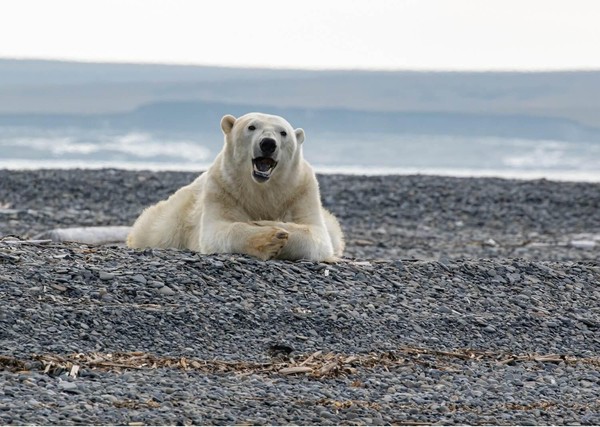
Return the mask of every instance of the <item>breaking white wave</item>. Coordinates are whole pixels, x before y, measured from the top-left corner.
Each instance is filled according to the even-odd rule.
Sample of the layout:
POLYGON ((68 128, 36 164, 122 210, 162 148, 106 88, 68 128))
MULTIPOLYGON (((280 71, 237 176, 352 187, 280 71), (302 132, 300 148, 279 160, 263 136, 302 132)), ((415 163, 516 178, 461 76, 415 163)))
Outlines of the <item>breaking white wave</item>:
POLYGON ((211 155, 210 150, 194 141, 186 139, 159 138, 148 133, 130 132, 130 133, 111 135, 93 134, 58 136, 51 134, 25 137, 21 136, 5 136, 0 141, 0 148, 3 154, 0 159, 9 153, 27 153, 29 157, 41 157, 48 160, 65 159, 87 159, 109 161, 130 161, 154 159, 167 159, 168 161, 197 162, 207 161, 211 155))
POLYGON ((558 168, 580 170, 600 170, 600 144, 587 144, 575 142, 547 141, 536 141, 535 145, 522 146, 516 153, 508 153, 503 158, 503 163, 507 166, 514 168, 526 169, 535 168, 558 168))

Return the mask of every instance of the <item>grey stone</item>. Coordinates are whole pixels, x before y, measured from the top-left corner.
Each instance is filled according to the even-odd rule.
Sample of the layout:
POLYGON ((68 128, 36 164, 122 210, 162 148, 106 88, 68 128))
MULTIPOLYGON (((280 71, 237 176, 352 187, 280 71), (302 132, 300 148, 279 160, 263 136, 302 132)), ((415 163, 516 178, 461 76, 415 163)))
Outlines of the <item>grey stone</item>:
POLYGON ((114 279, 116 276, 115 274, 103 271, 101 271, 100 273, 99 271, 99 276, 100 280, 102 280, 106 281, 114 279))
POLYGON ((154 280, 148 282, 148 286, 152 288, 161 288, 164 286, 165 286, 163 282, 154 280))
POLYGON ((79 392, 78 387, 74 382, 66 381, 62 381, 58 383, 58 387, 60 390, 72 393, 77 393, 79 392))
POLYGON ((166 296, 171 296, 176 295, 176 292, 172 289, 166 286, 164 286, 158 290, 159 293, 166 296))
POLYGON ((142 275, 140 274, 139 274, 132 276, 132 278, 131 279, 136 282, 143 284, 146 284, 147 282, 146 278, 142 275))

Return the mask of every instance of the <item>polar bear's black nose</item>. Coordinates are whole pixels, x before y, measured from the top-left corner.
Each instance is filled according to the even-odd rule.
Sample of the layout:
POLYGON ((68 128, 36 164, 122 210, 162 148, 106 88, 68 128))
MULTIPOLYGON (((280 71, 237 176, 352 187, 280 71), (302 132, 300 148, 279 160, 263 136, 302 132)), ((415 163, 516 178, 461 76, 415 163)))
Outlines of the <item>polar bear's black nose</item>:
POLYGON ((265 138, 260 141, 260 147, 264 154, 272 154, 276 149, 276 142, 274 139, 270 138, 265 138))

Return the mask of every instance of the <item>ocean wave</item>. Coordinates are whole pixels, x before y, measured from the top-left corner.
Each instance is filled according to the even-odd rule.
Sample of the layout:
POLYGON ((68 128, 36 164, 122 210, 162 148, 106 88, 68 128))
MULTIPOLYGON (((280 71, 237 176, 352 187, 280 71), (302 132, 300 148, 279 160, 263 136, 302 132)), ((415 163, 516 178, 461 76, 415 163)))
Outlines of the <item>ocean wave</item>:
POLYGON ((109 135, 94 135, 58 136, 54 135, 18 136, 8 136, 1 139, 0 144, 4 157, 12 152, 23 151, 36 151, 37 157, 44 156, 48 158, 75 157, 126 158, 132 161, 139 159, 166 158, 172 160, 179 159, 183 162, 196 162, 207 161, 212 154, 210 150, 194 141, 183 139, 162 139, 148 133, 133 132, 123 134, 109 135))

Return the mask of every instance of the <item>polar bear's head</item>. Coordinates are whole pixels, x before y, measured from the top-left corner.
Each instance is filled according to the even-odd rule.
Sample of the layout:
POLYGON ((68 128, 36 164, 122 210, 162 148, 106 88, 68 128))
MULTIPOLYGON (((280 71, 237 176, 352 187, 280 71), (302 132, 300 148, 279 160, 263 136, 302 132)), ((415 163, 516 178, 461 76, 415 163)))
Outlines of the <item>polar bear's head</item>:
POLYGON ((224 116, 221 121, 221 127, 225 135, 225 146, 226 160, 236 167, 238 171, 248 171, 256 182, 263 183, 278 175, 283 167, 289 170, 291 166, 297 165, 301 157, 300 146, 304 140, 304 132, 301 128, 295 129, 282 117, 258 113, 250 113, 237 118, 231 115, 224 116))

